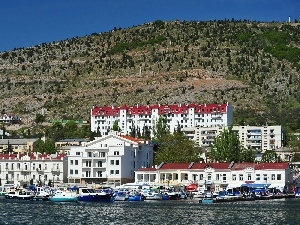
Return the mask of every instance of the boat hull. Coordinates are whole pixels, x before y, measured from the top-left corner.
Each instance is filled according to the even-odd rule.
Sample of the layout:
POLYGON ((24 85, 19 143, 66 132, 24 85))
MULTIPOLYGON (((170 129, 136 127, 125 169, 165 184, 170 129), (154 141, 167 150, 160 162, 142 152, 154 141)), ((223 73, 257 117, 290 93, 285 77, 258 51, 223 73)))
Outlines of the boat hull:
POLYGON ((72 198, 72 196, 68 197, 57 197, 53 196, 55 197, 51 197, 48 199, 52 202, 77 202, 78 200, 77 196, 73 196, 72 198))
POLYGON ((94 193, 96 194, 84 195, 79 195, 78 197, 78 201, 91 202, 113 202, 114 200, 113 196, 110 194, 100 194, 94 193))

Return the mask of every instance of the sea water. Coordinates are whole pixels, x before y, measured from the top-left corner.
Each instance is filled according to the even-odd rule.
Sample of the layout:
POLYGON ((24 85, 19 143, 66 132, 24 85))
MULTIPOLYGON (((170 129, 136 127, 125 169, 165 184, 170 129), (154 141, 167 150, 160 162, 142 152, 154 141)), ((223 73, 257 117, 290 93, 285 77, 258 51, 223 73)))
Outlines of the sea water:
POLYGON ((242 202, 215 203, 209 204, 199 204, 197 200, 159 201, 129 202, 97 203, 88 203, 84 202, 72 203, 63 203, 41 202, 4 199, 0 198, 0 224, 7 224, 11 225, 24 224, 32 224, 36 225, 41 224, 59 224, 66 225, 70 224, 74 225, 87 224, 120 224, 124 225, 143 224, 162 224, 166 225, 183 224, 193 225, 194 224, 252 224, 299 224, 300 200, 296 199, 260 200, 256 201, 242 202))

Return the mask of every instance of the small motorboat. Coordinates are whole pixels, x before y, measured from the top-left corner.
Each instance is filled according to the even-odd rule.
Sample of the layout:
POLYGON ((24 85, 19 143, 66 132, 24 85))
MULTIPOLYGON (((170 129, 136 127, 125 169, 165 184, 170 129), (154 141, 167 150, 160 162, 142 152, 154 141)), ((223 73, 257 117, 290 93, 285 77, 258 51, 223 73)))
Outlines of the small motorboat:
POLYGON ((49 200, 53 202, 77 202, 78 200, 78 198, 76 192, 68 191, 63 191, 59 190, 55 192, 54 195, 49 197, 49 200))

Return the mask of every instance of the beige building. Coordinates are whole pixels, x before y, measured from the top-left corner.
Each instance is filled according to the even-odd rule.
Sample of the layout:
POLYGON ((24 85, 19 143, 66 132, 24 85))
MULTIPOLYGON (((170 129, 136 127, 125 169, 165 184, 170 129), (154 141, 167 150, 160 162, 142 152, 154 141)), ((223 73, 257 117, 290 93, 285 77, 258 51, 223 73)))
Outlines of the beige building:
MULTIPOLYGON (((233 126, 233 130, 237 132, 240 141, 243 146, 247 149, 251 149, 255 150, 261 154, 267 150, 275 150, 282 147, 283 138, 282 135, 282 126, 233 126)), ((183 128, 183 130, 187 135, 191 139, 196 142, 199 146, 208 147, 213 144, 216 137, 221 134, 224 129, 228 129, 228 127, 195 127, 191 128, 183 128)))
POLYGON ((3 153, 8 151, 9 146, 10 146, 12 153, 26 153, 33 152, 35 151, 35 147, 38 140, 38 138, 32 138, 28 139, 0 139, 0 153, 3 153))

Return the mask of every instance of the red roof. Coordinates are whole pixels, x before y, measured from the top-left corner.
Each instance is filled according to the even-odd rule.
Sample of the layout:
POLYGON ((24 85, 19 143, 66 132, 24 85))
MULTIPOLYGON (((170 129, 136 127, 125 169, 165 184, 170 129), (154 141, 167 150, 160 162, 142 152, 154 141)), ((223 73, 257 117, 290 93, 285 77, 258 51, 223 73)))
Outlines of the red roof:
POLYGON ((232 170, 243 170, 249 167, 251 167, 255 169, 256 170, 270 170, 281 169, 285 169, 290 165, 286 162, 284 162, 282 163, 248 163, 235 163, 232 168, 232 170))
POLYGON ((160 170, 167 170, 171 169, 169 170, 176 169, 188 169, 188 168, 190 164, 191 163, 165 163, 161 166, 160 170))
MULTIPOLYGON (((28 156, 30 159, 31 160, 40 160, 44 158, 44 159, 61 160, 67 155, 65 154, 59 154, 55 157, 52 157, 52 159, 50 154, 40 154, 42 153, 37 154, 37 155, 33 153, 29 153, 28 156)), ((25 156, 27 156, 27 154, 11 154, 1 153, 0 155, 0 159, 7 159, 16 160, 20 159, 25 156)))
POLYGON ((191 168, 192 169, 205 169, 207 167, 211 167, 215 169, 229 169, 229 167, 230 163, 199 163, 197 162, 196 164, 195 162, 191 168))
POLYGON ((120 137, 124 138, 131 141, 138 143, 144 139, 139 139, 126 135, 120 135, 120 137))
POLYGON ((140 168, 136 171, 156 171, 157 169, 153 167, 148 167, 150 168, 140 168))

